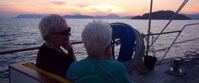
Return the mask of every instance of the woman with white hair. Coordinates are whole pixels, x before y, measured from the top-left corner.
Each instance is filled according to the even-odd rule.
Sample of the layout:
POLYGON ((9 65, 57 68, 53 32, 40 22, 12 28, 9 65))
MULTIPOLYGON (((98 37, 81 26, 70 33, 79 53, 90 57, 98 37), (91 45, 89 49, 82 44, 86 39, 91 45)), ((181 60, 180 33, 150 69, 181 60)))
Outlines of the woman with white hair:
POLYGON ((66 74, 66 78, 72 82, 73 83, 130 83, 130 81, 128 78, 126 70, 124 65, 121 63, 115 60, 110 59, 110 58, 112 55, 111 41, 112 35, 112 29, 109 23, 104 22, 100 21, 94 21, 94 22, 87 24, 82 33, 82 41, 87 51, 88 56, 87 58, 80 61, 75 62, 71 64, 66 74))
POLYGON ((60 76, 65 77, 65 73, 67 70, 70 64, 75 61, 75 57, 74 54, 73 49, 69 40, 70 32, 70 27, 68 27, 64 18, 60 16, 55 14, 51 14, 51 15, 46 16, 42 18, 39 24, 39 28, 42 37, 45 42, 39 49, 37 56, 36 62, 36 66, 49 72, 51 72, 60 76), (68 53, 64 51, 66 51, 67 49, 68 53))

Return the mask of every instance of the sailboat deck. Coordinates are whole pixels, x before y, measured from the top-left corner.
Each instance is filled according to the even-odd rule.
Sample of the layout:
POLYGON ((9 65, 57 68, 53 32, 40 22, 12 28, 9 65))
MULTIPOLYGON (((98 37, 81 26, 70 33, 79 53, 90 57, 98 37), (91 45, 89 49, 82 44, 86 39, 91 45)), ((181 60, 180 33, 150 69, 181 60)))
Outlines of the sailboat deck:
POLYGON ((168 63, 164 63, 160 65, 156 65, 153 71, 146 73, 148 74, 141 75, 137 73, 132 73, 130 76, 131 79, 136 83, 199 83, 199 64, 193 64, 183 65, 185 70, 185 75, 180 77, 168 74, 168 73, 165 72, 168 71, 170 66, 171 62, 166 62, 168 63))

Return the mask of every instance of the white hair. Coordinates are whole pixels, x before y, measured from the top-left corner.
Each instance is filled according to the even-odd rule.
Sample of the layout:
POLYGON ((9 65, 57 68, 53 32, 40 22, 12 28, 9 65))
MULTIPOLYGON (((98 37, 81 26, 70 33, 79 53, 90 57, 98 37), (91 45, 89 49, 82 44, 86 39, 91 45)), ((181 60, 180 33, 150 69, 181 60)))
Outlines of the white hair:
POLYGON ((66 25, 66 21, 65 20, 62 16, 55 14, 51 14, 47 16, 45 16, 43 17, 40 22, 38 28, 39 26, 39 29, 41 33, 42 38, 46 41, 48 40, 45 38, 49 33, 53 32, 57 32, 61 29, 59 28, 63 28, 58 26, 66 25))
POLYGON ((93 22, 86 25, 82 33, 82 42, 83 42, 89 56, 90 55, 103 55, 107 46, 111 43, 112 35, 112 29, 109 23, 101 21, 93 21, 93 22))

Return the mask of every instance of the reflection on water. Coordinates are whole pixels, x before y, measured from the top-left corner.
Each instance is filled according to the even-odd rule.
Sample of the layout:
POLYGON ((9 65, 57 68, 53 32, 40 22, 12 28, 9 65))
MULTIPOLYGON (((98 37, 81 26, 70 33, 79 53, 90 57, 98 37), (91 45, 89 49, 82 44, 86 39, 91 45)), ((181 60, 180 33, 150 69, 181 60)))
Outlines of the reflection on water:
MULTIPOLYGON (((42 45, 43 42, 40 36, 40 34, 37 26, 40 19, 0 19, 0 51, 2 51, 20 48, 33 47, 42 45)), ((0 55, 0 74, 6 74, 1 77, 0 78, 3 78, 8 76, 9 75, 4 72, 6 71, 9 64, 28 61, 35 61, 37 50, 33 51, 31 51, 15 53, 3 55, 0 55)), ((80 37, 83 28, 87 23, 92 21, 92 19, 66 19, 69 26, 73 28, 72 29, 71 41, 80 41, 81 39, 81 35, 80 37)), ((194 40, 196 41, 192 41, 184 43, 174 45, 174 46, 168 54, 167 58, 168 57, 183 56, 184 51, 193 50, 199 48, 199 44, 198 42, 199 40, 194 40)), ((146 20, 141 20, 121 19, 101 19, 111 23, 114 22, 123 22, 129 24, 142 33, 146 33, 147 31, 148 21, 146 20)), ((175 37, 177 33, 173 33, 175 34, 172 34, 160 36, 160 39, 154 45, 155 49, 160 49, 160 51, 156 53, 159 57, 166 51, 162 48, 168 47, 169 45, 175 37)), ((199 25, 189 26, 185 31, 184 30, 178 41, 181 41, 189 39, 198 38, 199 33, 199 25)), ((184 25, 190 23, 199 23, 199 21, 197 20, 176 20, 171 23, 166 31, 180 30, 183 26, 184 25)), ((160 31, 165 25, 168 21, 169 20, 153 20, 152 23, 152 30, 151 28, 152 33, 156 33, 160 31)), ((76 55, 78 59, 82 59, 86 57, 86 53, 84 48, 83 45, 79 44, 73 46, 75 51, 75 55, 76 55)), ((118 53, 118 51, 120 49, 116 49, 118 53)))

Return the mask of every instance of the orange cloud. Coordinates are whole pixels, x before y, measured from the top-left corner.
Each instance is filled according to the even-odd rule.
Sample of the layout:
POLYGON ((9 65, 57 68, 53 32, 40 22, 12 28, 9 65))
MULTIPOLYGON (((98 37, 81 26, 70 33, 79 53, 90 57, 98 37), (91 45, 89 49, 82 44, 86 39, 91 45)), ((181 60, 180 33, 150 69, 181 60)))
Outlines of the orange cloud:
POLYGON ((188 7, 190 8, 186 8, 182 11, 185 13, 199 13, 199 7, 188 7))
MULTIPOLYGON (((132 1, 128 0, 125 2, 116 1, 102 0, 101 1, 95 0, 89 0, 88 2, 80 0, 79 1, 75 0, 74 1, 70 0, 64 1, 65 0, 50 1, 46 0, 36 1, 13 1, 9 0, 2 3, 0 3, 0 13, 1 11, 11 13, 9 12, 22 13, 29 13, 48 14, 52 13, 63 14, 72 14, 77 13, 89 15, 104 15, 108 14, 113 13, 120 15, 141 15, 145 13, 149 12, 149 6, 148 2, 144 0, 138 1, 132 1), (134 4, 129 4, 132 3, 134 4)), ((158 4, 161 2, 164 3, 161 1, 160 0, 159 3, 157 3, 154 2, 154 6, 153 11, 156 11, 164 9, 168 9, 175 10, 176 6, 175 8, 172 4, 170 5, 167 2, 169 1, 162 0, 165 1, 165 4, 167 3, 168 5, 166 5, 158 4), (168 8, 167 8, 168 6, 170 7, 168 8)), ((185 7, 182 12, 185 13, 197 13, 199 12, 199 8, 196 4, 195 6, 191 5, 189 7, 185 7)))
POLYGON ((105 4, 96 4, 94 5, 89 5, 83 8, 82 7, 82 12, 85 11, 83 12, 87 12, 87 14, 94 14, 97 15, 95 14, 100 15, 112 13, 121 13, 127 11, 125 10, 124 9, 113 5, 105 4))
POLYGON ((64 6, 66 5, 58 5, 59 4, 64 4, 60 2, 61 3, 56 2, 56 4, 57 4, 56 6, 54 1, 52 5, 51 1, 50 3, 48 2, 36 2, 38 3, 32 2, 22 2, 20 3, 8 3, 7 6, 4 6, 5 9, 9 9, 10 11, 14 11, 24 13, 39 13, 43 14, 56 13, 60 13, 62 14, 68 12, 66 11, 62 11, 65 10, 64 6))
MULTIPOLYGON (((85 4, 74 5, 68 4, 65 2, 49 2, 42 1, 38 2, 22 2, 18 3, 14 2, 7 3, 7 6, 4 6, 4 8, 9 10, 12 11, 24 13, 36 13, 47 14, 51 13, 66 14, 71 14, 78 13, 92 15, 103 15, 111 13, 122 14, 130 14, 129 12, 133 10, 128 9, 127 11, 125 8, 124 8, 108 4, 97 4, 93 5, 85 4), (68 5, 63 5, 66 4, 68 5), (60 4, 62 5, 59 5, 60 4)), ((133 11, 141 11, 141 9, 134 9, 133 11)))
POLYGON ((57 6, 62 5, 66 5, 67 3, 63 1, 51 1, 49 2, 55 5, 59 5, 57 6))

